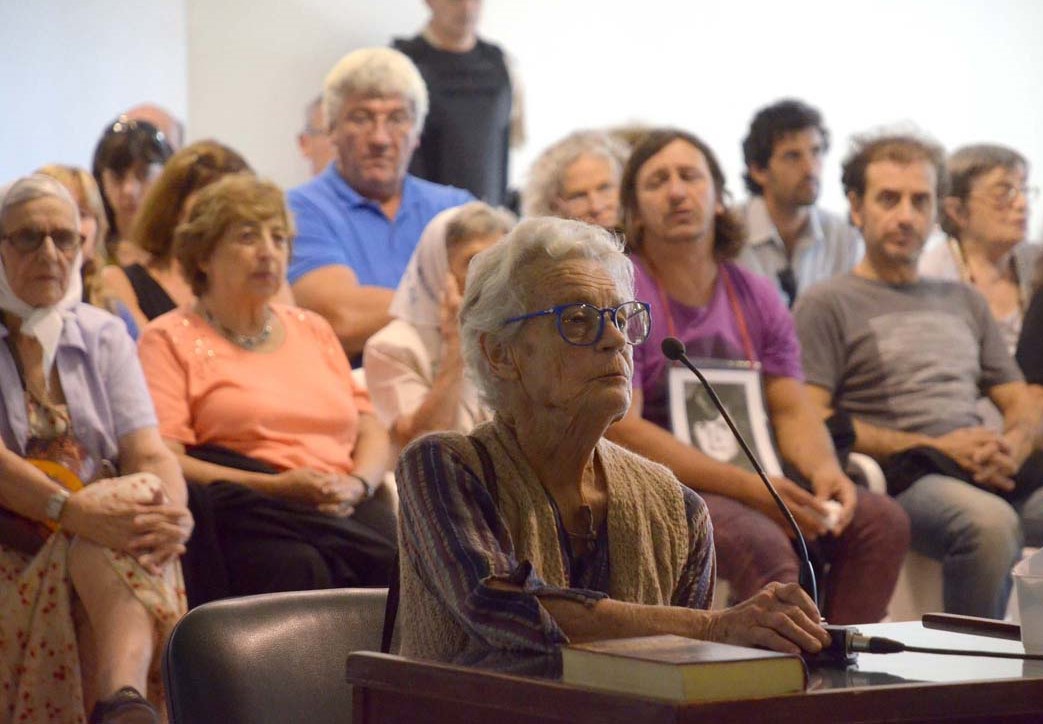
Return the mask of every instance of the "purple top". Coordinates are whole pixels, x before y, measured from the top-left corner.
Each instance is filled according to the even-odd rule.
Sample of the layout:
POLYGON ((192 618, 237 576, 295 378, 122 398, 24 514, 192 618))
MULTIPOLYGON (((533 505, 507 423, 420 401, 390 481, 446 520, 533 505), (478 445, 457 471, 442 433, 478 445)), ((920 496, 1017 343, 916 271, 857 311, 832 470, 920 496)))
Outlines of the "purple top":
POLYGON ((652 326, 647 342, 634 348, 634 387, 642 390, 644 398, 643 417, 669 430, 670 420, 666 369, 669 363, 660 350, 663 339, 672 334, 686 345, 688 356, 693 359, 743 360, 747 358, 742 337, 723 279, 723 274, 728 274, 739 306, 743 313, 753 350, 763 374, 803 380, 800 349, 792 317, 782 302, 773 282, 760 275, 728 262, 721 264, 711 299, 705 307, 693 307, 668 298, 668 309, 664 309, 661 296, 654 279, 637 256, 633 256, 636 299, 647 302, 651 306, 652 326), (673 332, 668 321, 668 314, 673 323, 673 332))
MULTIPOLYGON (((82 303, 64 313, 65 321, 56 353, 55 363, 71 419, 72 433, 92 457, 84 474, 91 475, 101 459, 118 462, 118 441, 126 434, 158 424, 138 359, 136 348, 121 320, 107 312, 82 303)), ((25 396, 10 348, 5 343, 0 345, 0 433, 5 447, 23 456, 28 435, 28 424, 25 396)), ((0 338, 6 342, 8 330, 0 323, 0 338)))

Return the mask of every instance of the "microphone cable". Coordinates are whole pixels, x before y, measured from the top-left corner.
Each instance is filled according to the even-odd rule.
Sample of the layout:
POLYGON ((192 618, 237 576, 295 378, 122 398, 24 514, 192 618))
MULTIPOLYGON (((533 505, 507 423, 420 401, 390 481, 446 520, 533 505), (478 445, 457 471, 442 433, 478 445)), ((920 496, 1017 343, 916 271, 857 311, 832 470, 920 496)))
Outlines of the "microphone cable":
POLYGON ((851 652, 877 654, 888 654, 905 652, 944 655, 952 655, 1043 661, 1043 654, 1035 654, 973 650, 939 648, 908 645, 896 640, 884 637, 867 636, 855 632, 847 643, 851 652))

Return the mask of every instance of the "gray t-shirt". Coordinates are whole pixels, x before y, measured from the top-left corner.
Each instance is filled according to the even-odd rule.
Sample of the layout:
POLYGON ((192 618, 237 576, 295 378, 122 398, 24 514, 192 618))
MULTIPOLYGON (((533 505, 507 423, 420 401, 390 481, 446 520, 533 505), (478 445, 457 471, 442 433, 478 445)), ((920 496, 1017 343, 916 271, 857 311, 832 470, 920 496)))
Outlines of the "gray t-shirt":
POLYGON ((802 348, 806 381, 831 391, 834 406, 868 423, 885 428, 937 436, 965 427, 981 424, 975 401, 992 386, 1023 379, 1006 348, 999 330, 982 295, 964 284, 926 278, 907 285, 893 285, 864 279, 849 273, 813 287, 799 298, 793 314, 802 348))

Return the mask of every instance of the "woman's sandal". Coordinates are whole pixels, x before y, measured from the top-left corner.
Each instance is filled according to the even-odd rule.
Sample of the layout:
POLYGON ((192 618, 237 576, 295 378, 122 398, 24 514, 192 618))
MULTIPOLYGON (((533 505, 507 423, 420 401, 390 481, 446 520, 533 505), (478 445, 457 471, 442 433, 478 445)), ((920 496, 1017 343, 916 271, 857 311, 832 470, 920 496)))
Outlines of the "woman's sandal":
POLYGON ((158 713, 154 706, 150 703, 133 687, 127 686, 120 689, 110 697, 97 701, 88 720, 88 724, 159 724, 160 718, 158 713))

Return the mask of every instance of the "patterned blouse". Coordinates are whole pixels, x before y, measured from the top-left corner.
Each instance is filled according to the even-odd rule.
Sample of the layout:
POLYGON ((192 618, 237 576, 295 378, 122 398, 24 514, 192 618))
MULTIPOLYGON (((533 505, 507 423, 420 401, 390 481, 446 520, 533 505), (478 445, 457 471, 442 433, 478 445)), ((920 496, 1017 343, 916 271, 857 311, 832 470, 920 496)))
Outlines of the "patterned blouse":
MULTIPOLYGON (((455 619, 474 636, 497 648, 550 652, 569 639, 538 601, 544 597, 564 598, 589 605, 609 596, 611 563, 607 522, 601 525, 595 543, 585 555, 574 555, 558 510, 551 499, 568 587, 560 588, 546 584, 529 561, 517 561, 506 523, 486 485, 455 452, 431 437, 408 448, 399 465, 401 565, 413 565, 429 589, 436 588, 455 619), (516 591, 488 585, 497 580, 514 584, 516 591), (432 534, 439 539, 439 545, 429 545, 432 534)), ((712 530, 705 504, 691 489, 682 488, 689 538, 688 555, 670 604, 690 608, 708 608, 712 601, 715 572, 712 530)))

